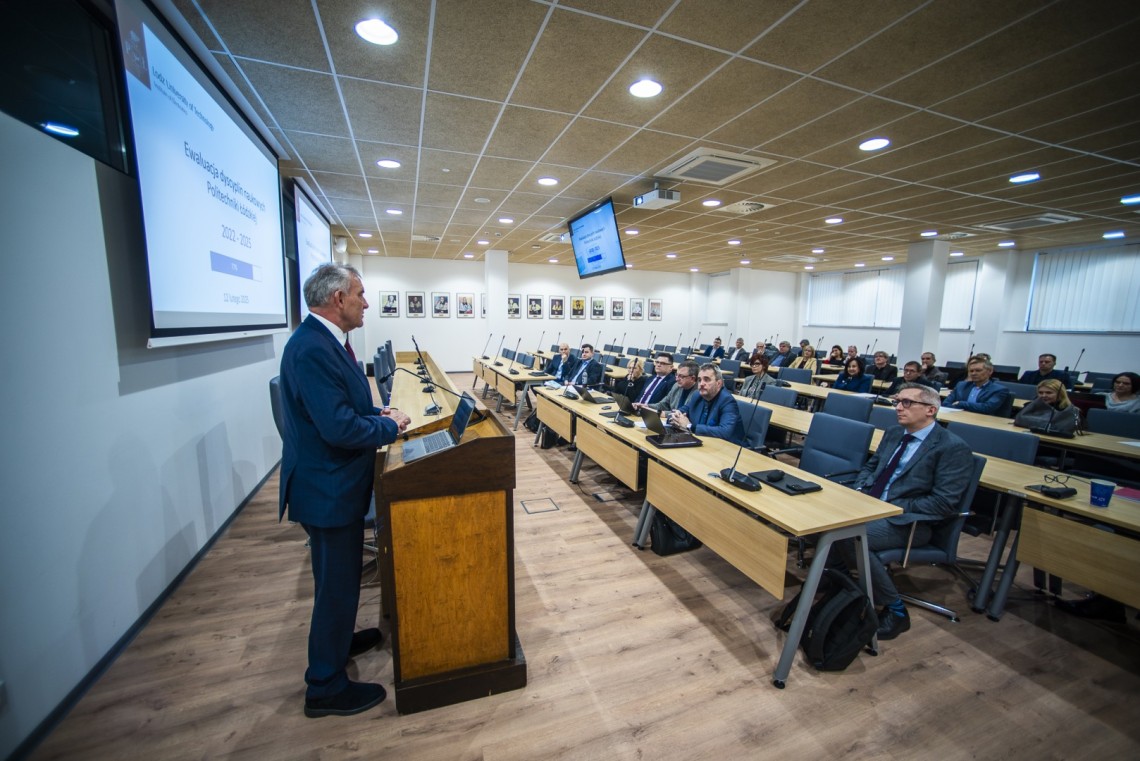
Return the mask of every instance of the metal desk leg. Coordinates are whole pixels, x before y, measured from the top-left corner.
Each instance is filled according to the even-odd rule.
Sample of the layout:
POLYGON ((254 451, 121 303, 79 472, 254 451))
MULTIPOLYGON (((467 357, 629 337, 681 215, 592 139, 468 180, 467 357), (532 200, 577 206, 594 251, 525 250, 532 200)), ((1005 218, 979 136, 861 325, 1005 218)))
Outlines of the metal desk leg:
POLYGON ((526 402, 526 388, 524 384, 522 392, 522 400, 517 397, 518 391, 516 387, 516 413, 514 423, 513 430, 517 430, 521 416, 525 401, 529 407, 529 402, 526 402))
MULTIPOLYGON (((993 537, 990 553, 971 608, 975 612, 980 613, 985 610, 1001 560, 1008 540, 1009 534, 1021 509, 1021 499, 1008 494, 1004 499, 1011 503, 1003 506, 1001 510, 1001 519, 993 537)), ((1009 563, 1008 559, 1004 573, 1008 573, 1009 563)))
MULTIPOLYGON (((860 572, 870 596, 870 578, 866 571, 869 561, 866 543, 865 524, 831 530, 821 535, 807 577, 801 590, 800 597, 773 678, 773 685, 783 690, 803 633, 832 544, 836 541, 849 538, 858 539, 863 550, 856 555, 860 572)), ((872 652, 876 652, 877 638, 872 640, 872 652)))
POLYGON ((644 500, 635 531, 634 537, 633 546, 640 550, 644 549, 646 545, 646 541, 649 537, 651 525, 657 509, 646 500, 644 500))
POLYGON ((486 398, 489 388, 489 384, 485 382, 484 385, 481 398, 484 399, 486 398))
POLYGON ((1004 606, 1010 589, 1015 578, 1019 563, 1016 556, 1020 534, 1020 530, 1012 543, 1003 573, 994 596, 987 609, 987 617, 993 621, 999 621, 1004 612, 1004 606))
POLYGON ((568 479, 570 483, 577 484, 579 479, 579 473, 584 455, 580 449, 576 452, 575 456, 570 474, 568 479))
POLYGON ((540 421, 532 446, 537 447, 546 428, 545 424, 540 421))

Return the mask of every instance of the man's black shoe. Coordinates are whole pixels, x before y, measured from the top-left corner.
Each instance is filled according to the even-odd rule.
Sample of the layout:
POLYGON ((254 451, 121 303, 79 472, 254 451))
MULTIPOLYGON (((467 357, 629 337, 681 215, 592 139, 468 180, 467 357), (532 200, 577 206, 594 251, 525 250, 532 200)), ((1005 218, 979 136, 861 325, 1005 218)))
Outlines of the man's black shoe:
POLYGON ((1054 600, 1056 607, 1078 617, 1093 619, 1104 620, 1114 623, 1126 623, 1126 613, 1123 604, 1119 602, 1098 594, 1094 594, 1086 598, 1074 601, 1069 601, 1058 599, 1054 600))
POLYGON ((901 617, 889 608, 884 608, 879 614, 879 619, 880 623, 877 633, 878 639, 882 641, 893 639, 910 628, 910 620, 909 615, 905 610, 901 617))
POLYGON ((382 642, 383 636, 378 628, 370 628, 353 633, 352 642, 350 646, 349 657, 355 657, 368 651, 376 647, 382 642))
POLYGON ((381 684, 350 682, 347 687, 336 695, 326 698, 306 699, 304 710, 305 715, 310 718, 316 718, 333 715, 340 716, 348 716, 357 714, 372 708, 385 700, 386 692, 381 684))

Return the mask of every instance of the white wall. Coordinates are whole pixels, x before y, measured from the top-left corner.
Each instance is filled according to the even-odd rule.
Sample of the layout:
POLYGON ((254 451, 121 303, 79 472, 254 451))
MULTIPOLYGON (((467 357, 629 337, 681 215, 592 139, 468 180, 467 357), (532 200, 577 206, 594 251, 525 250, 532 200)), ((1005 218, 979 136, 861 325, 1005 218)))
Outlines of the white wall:
POLYGON ((144 348, 148 329, 136 187, 127 177, 0 113, 0 165, 5 166, 0 242, 5 297, 1 307, 6 330, 0 415, 4 421, 0 480, 3 484, 0 529, 0 678, 6 683, 7 705, 0 712, 0 757, 6 757, 53 710, 140 617, 280 459, 280 442, 271 419, 266 382, 276 373, 282 336, 149 351, 144 348))

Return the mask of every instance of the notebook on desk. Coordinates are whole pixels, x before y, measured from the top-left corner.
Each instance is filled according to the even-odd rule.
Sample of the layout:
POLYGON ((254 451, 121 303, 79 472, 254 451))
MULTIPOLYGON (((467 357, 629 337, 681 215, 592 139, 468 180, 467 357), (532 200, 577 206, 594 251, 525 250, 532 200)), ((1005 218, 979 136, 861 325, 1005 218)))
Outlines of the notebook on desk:
POLYGON ((687 432, 667 431, 658 413, 651 409, 643 408, 638 411, 647 428, 653 432, 645 438, 649 443, 659 448, 677 448, 701 446, 702 442, 693 435, 687 432))
POLYGON ((402 452, 403 463, 408 463, 426 456, 455 447, 461 441, 475 407, 475 400, 468 393, 464 393, 455 411, 448 429, 436 432, 408 441, 404 446, 402 452))

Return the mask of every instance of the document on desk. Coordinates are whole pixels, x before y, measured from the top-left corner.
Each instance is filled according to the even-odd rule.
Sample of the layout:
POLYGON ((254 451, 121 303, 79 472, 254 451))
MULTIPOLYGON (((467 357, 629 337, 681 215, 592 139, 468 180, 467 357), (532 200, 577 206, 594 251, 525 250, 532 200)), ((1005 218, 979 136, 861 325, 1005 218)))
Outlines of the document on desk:
POLYGON ((943 406, 939 406, 939 412, 957 413, 965 411, 959 408, 943 406))
POLYGON ((1140 441, 1134 440, 1124 440, 1117 442, 1123 445, 1128 446, 1140 448, 1140 441))

